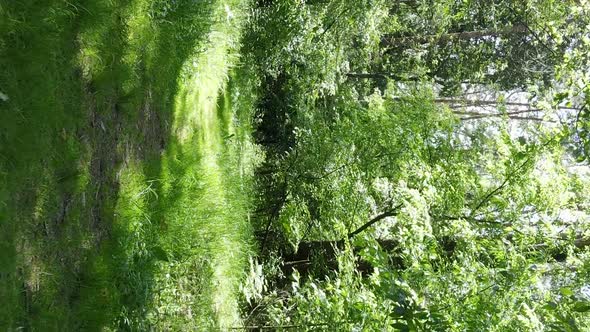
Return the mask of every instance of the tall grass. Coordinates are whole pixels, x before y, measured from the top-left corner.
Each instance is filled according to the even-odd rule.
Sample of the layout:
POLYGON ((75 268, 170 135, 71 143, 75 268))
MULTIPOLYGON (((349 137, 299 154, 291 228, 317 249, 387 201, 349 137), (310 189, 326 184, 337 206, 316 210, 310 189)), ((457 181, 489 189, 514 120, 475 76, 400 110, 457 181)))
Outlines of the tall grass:
POLYGON ((217 2, 124 0, 84 2, 0 1, 0 91, 9 98, 0 100, 0 251, 0 330, 24 328, 30 330, 201 330, 222 329, 239 321, 236 298, 237 286, 249 248, 250 231, 247 223, 251 167, 255 159, 255 149, 249 141, 248 121, 237 121, 251 104, 239 101, 249 93, 242 84, 226 89, 231 65, 237 61, 235 54, 244 6, 237 1, 217 2))

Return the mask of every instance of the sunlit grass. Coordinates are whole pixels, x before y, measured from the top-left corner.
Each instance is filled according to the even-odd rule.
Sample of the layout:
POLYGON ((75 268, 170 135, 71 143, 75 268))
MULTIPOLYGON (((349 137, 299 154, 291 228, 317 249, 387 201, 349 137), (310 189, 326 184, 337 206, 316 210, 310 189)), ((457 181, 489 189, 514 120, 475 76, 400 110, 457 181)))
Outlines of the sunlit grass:
MULTIPOLYGON (((219 327, 239 326, 239 314, 237 298, 238 283, 242 276, 250 237, 247 217, 248 191, 235 192, 229 188, 247 180, 239 177, 240 172, 236 162, 240 156, 227 146, 235 144, 223 138, 230 136, 234 129, 231 121, 226 128, 223 119, 232 119, 231 104, 223 104, 221 109, 217 109, 219 96, 225 89, 232 59, 227 56, 237 38, 221 28, 227 28, 227 23, 214 25, 206 51, 189 61, 176 103, 177 107, 175 120, 172 130, 176 144, 165 157, 163 172, 173 174, 169 165, 177 163, 182 165, 184 177, 175 179, 176 185, 182 188, 171 208, 167 227, 171 228, 170 248, 183 248, 189 253, 184 260, 178 259, 163 265, 159 275, 164 275, 164 282, 171 283, 170 279, 179 281, 179 299, 191 299, 199 305, 191 305, 189 301, 174 301, 175 306, 167 309, 180 317, 177 321, 186 320, 185 324, 190 324, 193 317, 206 317, 210 310, 214 314, 213 323, 219 327), (186 279, 185 269, 192 272, 192 278, 186 279), (186 288, 186 282, 194 282, 192 286, 186 288)), ((160 293, 158 307, 166 306, 165 293, 160 293)))
POLYGON ((200 3, 136 0, 132 1, 105 1, 40 4, 28 1, 0 5, 0 43, 0 65, 7 70, 0 73, 0 92, 9 99, 0 101, 0 285, 0 329, 65 330, 150 330, 212 330, 240 324, 236 292, 249 248, 250 231, 247 219, 250 174, 256 153, 249 137, 248 121, 237 122, 238 112, 251 111, 233 108, 240 94, 226 87, 239 39, 240 21, 244 6, 237 1, 200 3))

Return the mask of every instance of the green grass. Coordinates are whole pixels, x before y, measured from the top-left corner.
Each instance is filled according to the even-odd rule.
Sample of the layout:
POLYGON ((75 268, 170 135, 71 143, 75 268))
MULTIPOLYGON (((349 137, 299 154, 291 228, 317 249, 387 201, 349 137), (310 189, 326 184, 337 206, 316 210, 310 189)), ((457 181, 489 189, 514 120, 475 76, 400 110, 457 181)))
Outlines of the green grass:
POLYGON ((0 330, 55 330, 216 330, 240 324, 236 290, 249 252, 250 233, 248 215, 252 168, 256 159, 256 151, 249 139, 249 121, 253 104, 248 78, 230 74, 232 64, 237 64, 240 17, 245 8, 237 1, 94 1, 87 3, 72 1, 0 1, 0 91, 10 99, 0 102, 0 299, 0 330))

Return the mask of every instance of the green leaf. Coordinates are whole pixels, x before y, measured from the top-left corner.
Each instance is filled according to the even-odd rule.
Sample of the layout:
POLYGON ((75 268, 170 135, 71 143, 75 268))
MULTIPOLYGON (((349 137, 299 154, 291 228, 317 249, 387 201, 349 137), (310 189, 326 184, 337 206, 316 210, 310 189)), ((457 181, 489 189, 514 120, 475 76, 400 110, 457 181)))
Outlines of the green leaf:
POLYGON ((168 254, 167 253, 162 247, 158 246, 157 246, 153 248, 152 253, 153 255, 157 260, 164 261, 168 262, 169 260, 168 254))
POLYGON ((407 324, 399 322, 392 324, 392 328, 393 327, 401 331, 409 331, 409 328, 407 324))
POLYGON ((576 302, 573 307, 573 310, 577 312, 589 312, 590 310, 590 302, 584 301, 578 301, 580 302, 576 302))
POLYGON ((566 92, 559 92, 561 93, 557 93, 554 97, 554 102, 557 104, 561 103, 566 98, 568 97, 568 93, 566 92))
POLYGON ((572 290, 569 288, 568 288, 565 287, 560 289, 560 293, 564 296, 572 296, 574 294, 572 290))
POLYGON ((557 308, 557 304, 553 302, 549 302, 543 306, 544 309, 553 311, 554 310, 557 308))

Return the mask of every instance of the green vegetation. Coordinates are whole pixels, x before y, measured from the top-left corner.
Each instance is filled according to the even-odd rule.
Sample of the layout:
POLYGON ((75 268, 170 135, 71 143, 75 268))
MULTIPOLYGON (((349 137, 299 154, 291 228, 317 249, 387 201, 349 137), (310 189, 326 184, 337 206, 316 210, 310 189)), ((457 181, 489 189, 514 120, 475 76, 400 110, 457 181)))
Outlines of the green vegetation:
POLYGON ((236 77, 228 87, 231 67, 235 63, 243 6, 237 2, 97 1, 81 4, 63 1, 47 2, 1 2, 0 90, 9 99, 1 101, 0 128, 2 248, 0 274, 2 306, 0 317, 0 329, 51 330, 149 330, 210 329, 239 323, 237 287, 251 244, 247 215, 254 148, 249 141, 249 122, 234 123, 233 118, 249 119, 252 108, 247 98, 251 94, 245 78, 236 77))
POLYGON ((589 216, 586 119, 588 115, 589 3, 569 1, 334 1, 260 1, 252 25, 246 32, 244 47, 262 77, 258 114, 257 141, 265 147, 266 160, 257 172, 258 206, 254 227, 259 240, 259 261, 252 264, 247 299, 250 304, 247 324, 254 329, 265 326, 281 330, 398 331, 584 331, 590 329, 589 216))
POLYGON ((589 1, 323 0, 120 0, 66 1, 0 0, 0 309, 1 331, 260 331, 585 331, 590 329, 590 59, 590 5, 589 1))

